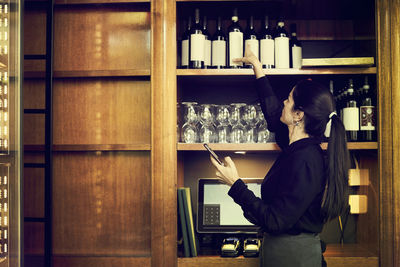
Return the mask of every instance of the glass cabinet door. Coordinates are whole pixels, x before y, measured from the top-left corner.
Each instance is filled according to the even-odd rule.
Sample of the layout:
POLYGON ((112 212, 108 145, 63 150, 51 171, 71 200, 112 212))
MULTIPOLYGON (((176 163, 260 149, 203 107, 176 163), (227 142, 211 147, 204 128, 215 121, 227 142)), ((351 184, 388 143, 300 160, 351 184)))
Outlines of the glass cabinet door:
POLYGON ((21 21, 21 10, 20 1, 12 0, 0 0, 0 267, 5 266, 21 266, 22 233, 21 232, 21 179, 22 175, 21 160, 21 69, 21 49, 20 45, 21 21))

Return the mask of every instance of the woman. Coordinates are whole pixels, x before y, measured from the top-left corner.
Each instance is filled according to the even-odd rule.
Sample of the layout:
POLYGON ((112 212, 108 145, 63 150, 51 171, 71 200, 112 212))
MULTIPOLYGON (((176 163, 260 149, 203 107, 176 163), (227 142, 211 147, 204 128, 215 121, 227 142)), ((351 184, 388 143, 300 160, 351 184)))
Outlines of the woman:
POLYGON ((211 161, 217 170, 216 175, 225 183, 231 186, 228 194, 242 207, 245 217, 254 224, 258 225, 263 233, 263 241, 261 257, 261 266, 305 266, 309 267, 320 266, 324 263, 319 236, 325 222, 338 216, 347 206, 347 184, 349 164, 349 154, 347 148, 344 126, 336 114, 333 97, 328 89, 315 82, 308 80, 301 81, 292 89, 288 97, 281 106, 262 70, 262 65, 254 55, 247 49, 245 56, 235 61, 252 64, 256 78, 256 86, 260 100, 262 109, 270 131, 275 132, 276 140, 282 151, 264 179, 261 189, 261 199, 256 197, 241 179, 235 165, 229 156, 225 158, 226 166, 221 166, 211 157, 211 161), (327 152, 323 151, 320 146, 321 141, 324 135, 329 138, 327 152))

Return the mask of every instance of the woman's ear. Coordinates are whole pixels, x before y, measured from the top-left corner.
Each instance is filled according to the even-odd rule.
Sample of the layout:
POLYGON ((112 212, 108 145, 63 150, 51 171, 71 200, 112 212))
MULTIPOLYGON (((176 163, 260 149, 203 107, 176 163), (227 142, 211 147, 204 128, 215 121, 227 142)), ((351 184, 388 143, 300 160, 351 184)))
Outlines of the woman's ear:
POLYGON ((303 120, 304 116, 304 111, 299 110, 295 110, 293 116, 294 114, 294 119, 295 121, 299 121, 303 120))

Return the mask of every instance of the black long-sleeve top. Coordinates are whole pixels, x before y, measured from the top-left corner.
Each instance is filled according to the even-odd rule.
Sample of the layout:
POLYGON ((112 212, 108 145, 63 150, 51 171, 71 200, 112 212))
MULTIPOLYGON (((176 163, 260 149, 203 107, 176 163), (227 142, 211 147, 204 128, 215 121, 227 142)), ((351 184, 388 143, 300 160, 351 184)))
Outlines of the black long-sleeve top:
POLYGON ((247 219, 260 227, 262 231, 271 234, 298 234, 303 232, 318 233, 322 231, 323 221, 320 211, 322 198, 326 182, 324 154, 320 146, 320 139, 312 137, 301 139, 289 145, 288 127, 280 121, 282 105, 276 96, 267 78, 263 77, 256 80, 256 87, 260 100, 262 109, 270 131, 275 132, 276 140, 282 150, 275 162, 265 177, 261 187, 261 199, 255 196, 253 192, 247 188, 246 184, 240 179, 235 182, 228 193, 242 208, 247 219))

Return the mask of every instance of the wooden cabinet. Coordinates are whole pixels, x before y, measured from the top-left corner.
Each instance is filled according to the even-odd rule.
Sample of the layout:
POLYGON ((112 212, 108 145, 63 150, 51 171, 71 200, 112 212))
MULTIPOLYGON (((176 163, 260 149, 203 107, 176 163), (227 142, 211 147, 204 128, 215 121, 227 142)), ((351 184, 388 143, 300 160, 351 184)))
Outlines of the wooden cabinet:
MULTIPOLYGON (((231 99, 242 99, 246 94, 241 88, 251 86, 252 70, 189 70, 177 69, 177 40, 182 32, 182 20, 192 13, 194 7, 199 6, 210 11, 210 28, 214 28, 216 15, 221 12, 225 17, 224 28, 229 22, 230 6, 238 4, 244 18, 254 11, 256 16, 263 14, 267 6, 277 12, 283 6, 288 20, 298 23, 300 40, 337 48, 335 44, 351 43, 351 48, 344 49, 341 53, 359 56, 375 56, 376 64, 371 67, 314 68, 298 70, 267 70, 272 80, 287 90, 289 83, 307 76, 325 82, 331 78, 343 83, 348 77, 370 76, 378 89, 378 142, 349 143, 349 147, 359 160, 361 167, 370 169, 371 186, 356 190, 369 196, 369 211, 355 220, 357 241, 344 246, 330 245, 325 255, 330 266, 399 266, 399 206, 400 186, 397 178, 400 173, 399 112, 400 42, 400 3, 391 0, 373 1, 288 1, 255 1, 117 0, 56 0, 54 17, 53 156, 53 184, 52 259, 54 266, 85 266, 92 265, 115 266, 258 266, 258 260, 248 258, 224 259, 217 256, 202 256, 194 258, 178 258, 177 253, 177 207, 176 188, 183 185, 194 186, 194 177, 198 175, 214 175, 200 144, 182 144, 177 135, 177 103, 190 98, 218 103, 231 91, 231 99), (200 173, 193 175, 197 166, 204 166, 200 173), (361 5, 360 15, 354 11, 361 5)), ((25 162, 25 217, 43 217, 43 172, 28 166, 44 162, 44 117, 39 114, 24 114, 25 162)), ((247 176, 262 176, 275 159, 277 148, 275 144, 215 144, 215 148, 222 154, 245 149, 250 160, 242 158, 237 161, 247 176)), ((45 54, 45 11, 41 1, 37 6, 25 5, 25 54, 45 54)), ((44 60, 25 60, 24 109, 44 109, 44 60)), ((40 221, 25 223, 25 250, 27 266, 43 266, 44 240, 44 225, 40 221)))

